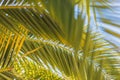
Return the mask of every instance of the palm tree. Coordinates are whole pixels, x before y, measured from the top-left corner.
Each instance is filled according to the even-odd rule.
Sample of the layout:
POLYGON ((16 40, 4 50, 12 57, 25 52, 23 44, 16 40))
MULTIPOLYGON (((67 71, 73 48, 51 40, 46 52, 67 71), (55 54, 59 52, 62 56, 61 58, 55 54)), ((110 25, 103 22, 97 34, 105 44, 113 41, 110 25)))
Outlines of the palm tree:
MULTIPOLYGON (((119 33, 115 32, 115 28, 119 29, 120 25, 118 20, 113 20, 117 17, 114 11, 114 6, 110 4, 108 0, 1 0, 0 5, 0 80, 120 80, 120 64, 119 59, 120 61, 119 52, 119 43, 116 44, 114 40, 110 40, 111 35, 114 37, 119 39, 119 33), (106 37, 106 35, 110 35, 106 37), (108 17, 111 16, 111 18, 108 17), (108 24, 107 25, 102 24, 108 24)), ((115 2, 111 0, 111 4, 115 2)))

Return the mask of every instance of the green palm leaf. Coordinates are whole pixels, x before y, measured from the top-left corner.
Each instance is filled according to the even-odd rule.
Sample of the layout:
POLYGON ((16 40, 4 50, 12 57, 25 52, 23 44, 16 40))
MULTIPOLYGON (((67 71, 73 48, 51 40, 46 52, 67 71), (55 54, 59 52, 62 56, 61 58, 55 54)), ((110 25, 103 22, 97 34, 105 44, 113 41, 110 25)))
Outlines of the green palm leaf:
MULTIPOLYGON (((120 75, 119 51, 115 49, 119 46, 115 44, 114 45, 113 41, 108 40, 108 38, 104 38, 105 34, 100 33, 104 32, 108 34, 111 34, 119 39, 119 34, 114 31, 109 29, 103 25, 104 31, 100 30, 100 23, 104 23, 108 25, 117 26, 113 28, 119 28, 119 24, 114 22, 115 21, 107 19, 103 16, 102 9, 110 10, 114 8, 108 4, 108 0, 101 1, 97 0, 96 1, 92 0, 34 0, 36 1, 30 0, 13 0, 15 1, 10 0, 6 1, 7 0, 2 0, 0 4, 0 35, 1 33, 0 40, 0 68, 2 72, 0 73, 1 79, 15 79, 19 80, 26 79, 26 80, 30 79, 37 80, 37 79, 44 80, 62 80, 60 79, 73 80, 109 80, 113 79, 118 80, 120 79, 119 75, 120 75), (10 67, 14 68, 10 71, 5 71, 10 67)), ((109 13, 110 16, 113 13, 109 13)))

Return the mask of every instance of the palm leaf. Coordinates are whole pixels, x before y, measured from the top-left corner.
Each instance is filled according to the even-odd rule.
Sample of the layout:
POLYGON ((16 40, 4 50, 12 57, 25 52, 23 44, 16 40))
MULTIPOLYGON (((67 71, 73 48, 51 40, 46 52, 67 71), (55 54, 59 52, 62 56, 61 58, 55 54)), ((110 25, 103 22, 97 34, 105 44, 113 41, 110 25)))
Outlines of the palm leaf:
MULTIPOLYGON (((108 42, 102 37, 101 36, 99 28, 96 27, 100 26, 97 24, 98 20, 98 14, 102 15, 101 12, 102 9, 110 9, 110 6, 107 5, 108 0, 101 1, 97 0, 95 2, 84 0, 78 1, 80 0, 47 0, 49 1, 39 0, 34 1, 30 0, 20 1, 21 0, 13 1, 9 0, 7 1, 3 0, 1 3, 0 13, 1 35, 0 40, 1 38, 1 43, 3 50, 0 50, 1 52, 1 66, 5 66, 6 67, 16 65, 8 62, 13 58, 13 62, 19 55, 22 55, 21 59, 27 58, 33 61, 33 63, 28 62, 27 60, 28 66, 26 63, 26 68, 23 67, 23 71, 27 72, 27 69, 31 65, 30 69, 31 68, 33 68, 34 63, 38 66, 46 67, 51 71, 58 73, 58 75, 66 76, 70 79, 81 80, 88 80, 86 79, 95 80, 97 79, 102 80, 119 79, 119 65, 119 53, 114 48, 114 46, 110 45, 109 40, 108 42), (13 48, 13 52, 12 54, 16 53, 17 55, 13 56, 12 57, 10 52, 13 48), (14 38, 16 39, 15 46, 11 47, 11 44, 14 43, 14 38), (93 19, 95 22, 94 26, 93 24, 93 19), (5 30, 7 30, 7 33, 5 33, 5 30), (2 42, 3 40, 6 42, 2 42), (7 53, 6 51, 7 48, 7 53)), ((106 20, 100 16, 99 16, 102 21, 102 22, 116 26, 119 26, 118 23, 116 24, 106 20)), ((25 65, 26 61, 22 60, 17 60, 17 63, 21 63, 21 65, 25 65)), ((105 31, 117 37, 119 37, 119 35, 107 30, 105 31)), ((31 76, 28 76, 24 77, 30 79, 31 76)), ((17 71, 22 71, 19 67, 17 71)), ((23 72, 19 72, 20 75, 23 72)), ((19 66, 20 66, 20 64, 16 64, 19 66)))

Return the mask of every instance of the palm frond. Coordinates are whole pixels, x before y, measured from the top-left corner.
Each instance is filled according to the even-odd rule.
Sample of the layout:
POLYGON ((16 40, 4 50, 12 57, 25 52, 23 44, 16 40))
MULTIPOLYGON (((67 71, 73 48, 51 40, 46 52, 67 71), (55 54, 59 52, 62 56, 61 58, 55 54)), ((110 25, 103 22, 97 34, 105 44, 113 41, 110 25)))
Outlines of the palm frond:
POLYGON ((110 38, 106 37, 105 39, 110 42, 110 45, 112 42, 112 45, 117 46, 115 47, 119 49, 119 44, 120 46, 119 41, 120 36, 119 38, 119 32, 120 28, 118 27, 120 27, 118 19, 119 19, 119 13, 120 9, 119 11, 119 5, 116 4, 120 2, 118 0, 114 1, 112 1, 106 0, 106 2, 102 1, 100 2, 103 4, 96 4, 99 2, 95 1, 97 2, 93 4, 92 8, 96 8, 95 9, 97 16, 96 15, 97 19, 98 25, 99 26, 101 31, 103 32, 101 33, 105 33, 103 35, 112 37, 115 38, 111 40, 110 38), (106 9, 105 7, 106 5, 106 9), (94 6, 95 5, 97 6, 94 6), (105 14, 106 13, 108 14, 105 14))
POLYGON ((22 77, 22 79, 26 80, 31 79, 35 79, 33 80, 39 79, 52 80, 50 79, 59 80, 65 80, 65 79, 56 74, 52 72, 47 69, 46 69, 43 67, 42 67, 31 60, 29 59, 18 57, 15 62, 14 64, 14 68, 13 72, 15 75, 16 73, 18 77, 22 77))
MULTIPOLYGON (((85 75, 89 74, 87 73, 87 69, 89 69, 89 66, 92 65, 94 65, 96 69, 97 68, 97 64, 102 66, 103 73, 104 73, 104 69, 106 70, 105 72, 109 72, 110 74, 114 71, 107 71, 111 69, 112 69, 116 71, 117 73, 116 67, 118 66, 112 66, 115 64, 119 64, 118 59, 112 59, 119 55, 116 51, 113 51, 112 47, 110 47, 109 43, 106 42, 99 37, 97 39, 96 35, 94 36, 93 37, 91 43, 89 46, 89 50, 87 54, 85 55, 82 49, 83 48, 76 53, 74 49, 75 48, 71 48, 57 41, 47 40, 42 39, 44 38, 34 38, 32 37, 26 41, 25 42, 21 50, 22 50, 23 58, 24 57, 29 57, 33 60, 39 64, 43 62, 48 68, 53 68, 53 70, 56 70, 56 68, 68 76, 72 75, 76 76, 77 75, 82 76, 82 80, 83 79, 85 79, 85 75), (28 52, 28 53, 32 50, 36 50, 36 49, 38 50, 30 54, 23 54, 28 52), (85 71, 85 73, 83 69, 86 65, 85 71), (101 64, 101 61, 104 60, 103 64, 101 64), (76 74, 78 69, 79 69, 78 74, 76 74), (77 54, 77 58, 75 55, 73 54, 77 54), (93 61, 91 64, 88 62, 90 62, 93 61), (85 63, 83 63, 84 61, 85 59, 85 63), (95 63, 92 63, 94 62, 95 60, 95 63), (108 63, 111 62, 111 64, 108 63), (103 46, 104 44, 104 48, 103 46), (89 63, 90 65, 88 65, 89 63), (26 55, 28 56, 25 56, 26 55), (42 62, 41 61, 42 59, 42 62), (83 66, 80 66, 81 65, 83 66), (84 78, 83 77, 84 75, 84 78)), ((119 73, 117 74, 116 72, 116 75, 119 75, 119 73)), ((96 34, 99 35, 100 37, 100 34, 96 34)), ((92 77, 91 77, 92 79, 94 78, 92 77)), ((95 76, 94 72, 93 73, 95 76)), ((93 76, 92 74, 91 76, 93 76)), ((88 76, 87 78, 89 78, 88 76)))
MULTIPOLYGON (((99 22, 105 23, 111 25, 117 26, 119 28, 119 23, 113 23, 112 24, 113 20, 109 20, 103 17, 101 12, 103 9, 110 10, 111 6, 110 7, 107 0, 102 1, 98 0, 93 1, 85 0, 46 0, 48 1, 40 0, 34 0, 36 1, 28 0, 13 0, 15 1, 10 0, 6 1, 7 0, 2 0, 1 4, 0 13, 0 34, 3 36, 0 36, 0 53, 1 51, 0 58, 0 67, 7 67, 14 66, 17 70, 11 72, 15 73, 19 73, 19 77, 30 79, 39 79, 44 78, 44 80, 46 75, 51 80, 51 74, 56 78, 59 79, 57 75, 51 73, 53 72, 63 77, 64 75, 68 77, 73 80, 97 80, 95 79, 102 80, 119 79, 120 69, 119 64, 119 52, 113 48, 115 48, 111 43, 101 36, 101 31, 98 27, 100 26, 99 22), (48 68, 50 70, 43 69, 40 67, 48 68), (33 72, 29 71, 29 70, 34 68, 33 72), (39 72, 35 72, 35 70, 42 70, 39 72), (15 64, 12 64, 11 60, 15 62, 15 64), (19 61, 17 58, 21 56, 19 61), (42 72, 44 74, 41 76, 42 72), (41 75, 34 75, 39 74, 41 75)), ((109 29, 105 29, 106 32, 115 36, 119 39, 119 34, 114 31, 110 31, 109 29)), ((1 74, 2 76, 8 78, 6 75, 1 74)))
POLYGON ((1 52, 0 57, 0 67, 9 67, 7 66, 11 65, 11 61, 13 60, 13 56, 15 56, 20 50, 25 39, 25 37, 23 36, 17 35, 16 33, 16 35, 7 29, 3 27, 5 26, 0 25, 1 30, 0 33, 1 36, 0 37, 1 41, 0 42, 1 43, 0 46, 0 54, 1 52))

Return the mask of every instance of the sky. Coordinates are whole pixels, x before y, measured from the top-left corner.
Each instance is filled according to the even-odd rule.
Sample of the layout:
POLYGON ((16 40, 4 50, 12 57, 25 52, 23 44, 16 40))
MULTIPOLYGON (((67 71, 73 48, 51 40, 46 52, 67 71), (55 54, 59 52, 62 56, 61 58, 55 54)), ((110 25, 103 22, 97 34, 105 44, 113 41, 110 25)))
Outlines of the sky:
MULTIPOLYGON (((98 25, 101 33, 103 34, 105 39, 115 44, 116 46, 117 44, 117 48, 118 46, 120 50, 120 36, 119 38, 112 35, 106 32, 105 29, 110 30, 108 31, 112 31, 117 34, 120 35, 120 0, 109 0, 110 3, 109 4, 111 7, 110 11, 109 9, 105 9, 101 10, 102 16, 98 13, 97 14, 98 25), (107 20, 112 22, 113 23, 118 25, 119 26, 114 26, 109 24, 105 22, 102 22, 100 18, 102 18, 107 19, 107 20)), ((91 14, 93 14, 92 12, 91 14)))
POLYGON ((101 33, 104 35, 106 40, 108 40, 113 43, 117 45, 117 48, 118 46, 120 50, 120 35, 119 38, 112 35, 104 31, 104 28, 114 32, 118 34, 119 36, 120 34, 120 0, 108 0, 111 2, 110 5, 112 7, 111 10, 107 10, 107 9, 102 10, 103 16, 102 14, 102 18, 108 19, 109 20, 114 23, 118 25, 119 26, 114 26, 106 23, 100 22, 99 21, 99 26, 103 28, 101 28, 101 33))

